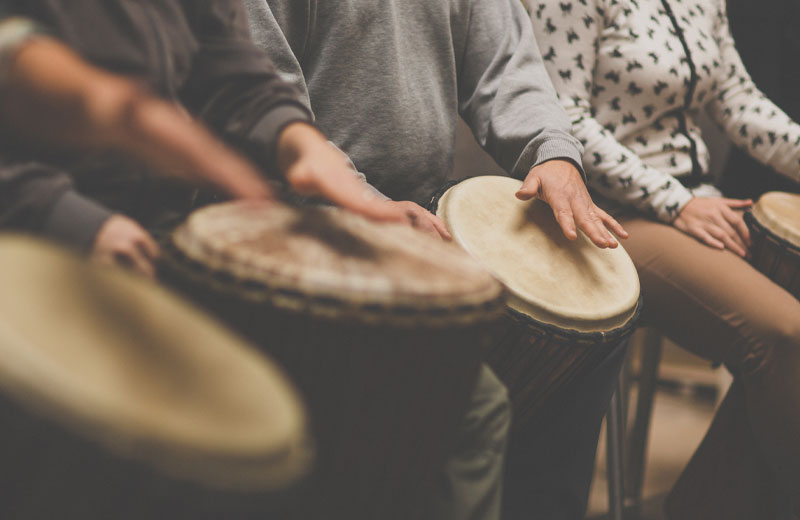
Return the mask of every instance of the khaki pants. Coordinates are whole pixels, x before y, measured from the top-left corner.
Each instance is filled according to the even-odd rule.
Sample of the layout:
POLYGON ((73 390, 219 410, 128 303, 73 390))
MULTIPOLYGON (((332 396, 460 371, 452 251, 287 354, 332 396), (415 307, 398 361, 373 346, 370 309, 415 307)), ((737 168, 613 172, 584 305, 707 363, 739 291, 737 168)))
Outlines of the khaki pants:
MULTIPOLYGON (((731 472, 737 471, 737 460, 764 459, 765 466, 796 510, 800 510, 800 302, 757 271, 744 260, 729 252, 712 249, 673 227, 642 218, 629 216, 620 219, 632 237, 623 243, 639 270, 644 300, 644 321, 686 348, 707 359, 726 363, 743 388, 730 396, 720 414, 745 414, 745 420, 717 418, 720 424, 749 424, 751 436, 740 435, 739 449, 758 451, 755 455, 732 452, 725 457, 731 472)), ((690 486, 678 486, 670 501, 670 511, 673 518, 683 520, 698 518, 712 520, 718 516, 709 516, 709 511, 720 511, 723 504, 748 499, 740 492, 718 486, 724 496, 704 496, 704 506, 708 510, 699 516, 687 497, 681 497, 680 489, 690 486)), ((692 464, 689 469, 709 477, 734 474, 692 464)), ((703 483, 703 476, 686 475, 682 478, 703 483)), ((726 520, 739 517, 726 515, 726 520)), ((695 459, 703 459, 699 452, 695 459)))

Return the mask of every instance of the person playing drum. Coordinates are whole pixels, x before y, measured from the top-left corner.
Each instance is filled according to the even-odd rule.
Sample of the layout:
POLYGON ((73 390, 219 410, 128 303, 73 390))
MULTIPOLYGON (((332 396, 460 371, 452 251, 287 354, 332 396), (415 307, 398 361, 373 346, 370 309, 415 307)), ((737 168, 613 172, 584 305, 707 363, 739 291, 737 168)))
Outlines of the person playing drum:
MULTIPOLYGON (((318 124, 367 176, 368 181, 401 207, 412 208, 431 233, 439 233, 443 223, 422 208, 445 183, 454 163, 456 122, 461 114, 480 142, 504 169, 526 182, 517 196, 527 199, 537 195, 551 205, 565 235, 574 240, 580 227, 598 247, 613 247, 618 244, 606 227, 624 239, 626 231, 590 200, 580 172, 581 149, 555 96, 519 0, 418 0, 311 2, 288 0, 247 0, 254 40, 269 52, 279 70, 302 90, 318 124)), ((584 510, 599 426, 621 363, 621 356, 616 356, 584 391, 593 398, 568 403, 564 408, 571 421, 552 431, 550 446, 562 456, 558 468, 529 466, 543 478, 568 473, 567 482, 558 491, 557 508, 584 510), (582 450, 563 439, 577 431, 582 450)), ((503 459, 492 453, 450 473, 453 493, 463 496, 473 508, 437 518, 498 518, 500 514, 499 489, 474 468, 483 467, 493 475, 500 473, 503 459)), ((481 381, 491 381, 489 399, 500 403, 505 392, 487 368, 481 381)), ((532 517, 553 518, 553 514, 537 503, 526 513, 532 517)))
POLYGON ((625 246, 639 270, 645 306, 643 320, 688 349, 708 359, 725 363, 745 389, 728 397, 737 401, 722 408, 724 413, 743 414, 753 445, 742 444, 716 461, 721 467, 693 464, 682 480, 693 484, 677 486, 668 504, 669 515, 675 519, 747 518, 753 489, 738 494, 725 484, 747 478, 741 464, 750 454, 767 462, 778 487, 792 504, 795 514, 800 513, 800 311, 800 301, 752 267, 747 260, 751 237, 742 214, 752 201, 725 199, 709 179, 709 153, 695 118, 702 108, 744 152, 795 181, 800 180, 800 127, 759 92, 744 68, 730 34, 724 1, 530 0, 527 4, 548 69, 579 138, 585 143, 588 184, 607 199, 606 209, 618 211, 631 236, 625 246))
MULTIPOLYGON (((110 200, 105 205, 85 195, 104 181, 79 179, 77 188, 71 187, 65 172, 76 174, 85 167, 66 164, 64 156, 54 158, 31 146, 18 153, 23 142, 88 153, 121 152, 154 168, 159 173, 209 186, 234 197, 265 198, 271 193, 263 177, 249 161, 238 156, 186 115, 186 111, 151 94, 129 77, 117 76, 82 60, 77 54, 52 37, 45 27, 23 17, 5 17, 0 25, 0 61, 2 84, 0 119, 6 144, 0 178, 5 195, 0 203, 0 221, 3 227, 37 232, 81 249, 91 249, 93 258, 110 263, 122 263, 150 275, 159 249, 146 231, 110 200), (27 162, 28 158, 42 160, 37 164, 27 162)), ((218 110, 216 121, 209 121, 216 131, 232 139, 237 132, 230 129, 250 117, 253 130, 238 139, 258 141, 268 149, 276 146, 275 165, 267 155, 252 158, 263 168, 280 170, 294 188, 307 194, 320 195, 360 213, 383 220, 408 220, 408 216, 377 199, 365 199, 361 181, 349 171, 349 163, 308 124, 308 115, 291 90, 276 77, 265 57, 251 48, 246 37, 231 29, 226 35, 233 50, 243 57, 236 68, 224 70, 209 53, 204 56, 213 76, 250 74, 253 85, 262 84, 262 93, 249 101, 253 107, 236 112, 235 101, 218 110), (235 114, 228 119, 223 112, 235 114)), ((135 75, 153 90, 188 104, 188 93, 164 92, 164 84, 178 89, 176 77, 156 78, 158 68, 141 54, 125 58, 141 69, 135 75)), ((64 40, 96 64, 101 62, 94 54, 124 45, 123 37, 112 44, 102 43, 91 49, 91 43, 64 40)), ((113 63, 102 62, 104 67, 131 75, 122 57, 113 63)), ((127 186, 128 194, 141 193, 138 187, 148 185, 140 179, 127 186)), ((192 35, 200 40, 211 37, 203 28, 192 35)), ((197 84, 197 79, 181 78, 183 86, 197 84)), ((215 95, 214 88, 199 97, 215 95)), ((172 35, 190 36, 175 29, 172 35)))
MULTIPOLYGON (((212 130, 242 148, 262 169, 280 172, 297 191, 305 195, 320 194, 341 205, 378 219, 403 221, 430 231, 432 223, 420 217, 416 208, 384 200, 354 174, 345 156, 322 138, 322 134, 310 125, 310 112, 300 103, 294 90, 282 81, 265 54, 252 45, 242 4, 237 1, 214 0, 189 4, 175 0, 151 3, 98 0, 56 0, 33 3, 22 0, 3 2, 7 14, 30 17, 92 64, 133 78, 206 122, 212 130)), ((32 231, 101 254, 110 253, 150 274, 156 250, 145 228, 158 228, 170 225, 192 208, 192 197, 179 188, 149 178, 125 164, 102 157, 45 154, 41 151, 6 146, 0 150, 0 228, 32 231)), ((466 412, 458 449, 465 457, 453 456, 448 465, 463 474, 482 473, 480 492, 487 491, 494 497, 500 497, 502 461, 510 419, 509 402, 502 386, 490 377, 480 378, 466 412), (494 462, 488 468, 483 465, 484 457, 494 462)), ((471 510, 473 497, 482 498, 480 493, 454 494, 443 477, 432 518, 443 518, 437 510, 449 510, 462 519, 461 511, 471 510)), ((556 178, 548 186, 576 192, 585 206, 588 196, 578 178, 563 184, 556 178)), ((572 156, 579 157, 579 146, 573 145, 572 156)))

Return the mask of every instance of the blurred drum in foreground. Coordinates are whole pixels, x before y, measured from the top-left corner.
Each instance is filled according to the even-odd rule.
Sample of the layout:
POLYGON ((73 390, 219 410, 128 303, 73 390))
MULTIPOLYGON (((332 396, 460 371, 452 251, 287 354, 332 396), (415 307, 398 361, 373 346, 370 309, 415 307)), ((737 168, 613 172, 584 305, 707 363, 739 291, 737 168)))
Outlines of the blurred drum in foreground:
POLYGON ((523 202, 514 197, 522 182, 508 177, 484 176, 466 180, 447 189, 432 202, 437 215, 444 220, 456 242, 494 274, 509 290, 509 302, 504 321, 499 324, 496 342, 488 355, 488 362, 507 386, 514 406, 514 431, 536 425, 534 420, 550 398, 562 391, 614 351, 632 332, 639 314, 639 280, 635 267, 623 248, 600 250, 582 232, 574 243, 564 237, 549 207, 538 200, 523 202))
POLYGON ((751 212, 745 213, 745 219, 751 231, 752 244, 752 253, 751 262, 758 270, 799 299, 800 299, 800 195, 781 192, 769 192, 764 194, 754 206, 751 212))
POLYGON ((164 518, 219 519, 263 519, 281 508, 285 489, 306 473, 311 463, 305 413, 297 394, 279 369, 206 316, 146 280, 117 271, 91 266, 49 245, 22 238, 0 238, 0 501, 0 517, 18 520, 47 519, 125 519, 164 518))
POLYGON ((166 248, 171 278, 282 362, 297 382, 310 403, 312 430, 318 442, 318 463, 315 482, 297 511, 304 518, 407 520, 417 518, 432 490, 433 480, 453 446, 456 431, 474 387, 483 348, 489 344, 488 329, 502 309, 502 288, 490 275, 456 247, 403 226, 374 223, 347 212, 331 208, 297 209, 277 204, 228 203, 199 210, 173 234, 173 245, 166 248))

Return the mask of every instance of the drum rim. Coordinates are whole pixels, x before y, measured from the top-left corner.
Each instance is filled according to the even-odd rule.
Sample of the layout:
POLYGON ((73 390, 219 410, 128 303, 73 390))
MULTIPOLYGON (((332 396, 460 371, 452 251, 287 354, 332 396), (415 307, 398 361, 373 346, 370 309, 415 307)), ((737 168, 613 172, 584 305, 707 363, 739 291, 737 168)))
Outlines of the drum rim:
POLYGON ((506 311, 513 319, 523 325, 537 329, 551 336, 564 338, 570 342, 590 346, 620 342, 635 331, 640 321, 643 305, 643 297, 640 293, 638 301, 634 310, 627 322, 621 326, 607 331, 601 331, 587 332, 564 328, 548 323, 537 320, 529 315, 508 307, 506 311))
POLYGON ((787 192, 771 191, 763 194, 754 206, 749 210, 745 212, 745 217, 749 217, 754 222, 758 224, 758 228, 767 232, 781 242, 788 249, 795 251, 800 251, 800 243, 795 244, 790 237, 784 235, 792 235, 800 241, 800 235, 793 232, 779 233, 784 229, 777 230, 767 227, 767 223, 760 220, 758 214, 764 215, 762 220, 775 221, 765 210, 762 203, 767 199, 773 196, 781 196, 790 195, 800 203, 800 194, 789 193, 787 192))
MULTIPOLYGON (((567 327, 564 327, 543 321, 531 315, 507 305, 507 310, 514 315, 524 318, 526 322, 535 324, 553 333, 557 331, 566 331, 580 335, 571 337, 601 338, 607 332, 625 329, 631 323, 635 323, 641 313, 642 300, 641 287, 639 287, 636 303, 618 316, 627 316, 625 322, 609 331, 581 331, 567 327)), ((440 202, 449 191, 460 184, 480 178, 494 178, 519 180, 512 176, 484 175, 449 181, 440 188, 432 195, 428 205, 428 210, 438 215, 440 202)), ((525 299, 515 294, 501 282, 505 290, 516 299, 524 300, 525 299)), ((637 277, 637 284, 639 286, 638 271, 628 255, 637 277)))
MULTIPOLYGON (((70 397, 48 390, 52 385, 36 385, 26 366, 40 366, 44 372, 69 374, 65 370, 50 362, 46 353, 36 346, 37 341, 18 329, 12 321, 0 320, 0 341, 30 347, 14 349, 27 353, 24 359, 14 362, 10 355, 0 366, 0 393, 4 399, 31 415, 95 444, 98 448, 147 465, 175 478, 223 488, 252 489, 278 489, 290 485, 306 474, 310 465, 313 449, 309 434, 307 412, 294 385, 274 361, 259 354, 250 346, 242 353, 246 356, 255 356, 269 368, 271 385, 281 391, 293 411, 296 434, 278 443, 271 441, 260 446, 216 443, 207 438, 189 439, 174 431, 154 429, 147 422, 141 422, 138 412, 109 413, 109 403, 102 403, 90 410, 76 403, 74 398, 82 392, 74 393, 70 397)), ((73 255, 45 242, 28 237, 9 234, 0 236, 0 246, 31 252, 54 252, 65 265, 71 264, 82 272, 104 273, 97 280, 102 283, 103 278, 134 281, 130 275, 101 268, 93 269, 73 255)), ((154 292, 162 292, 180 305, 187 306, 184 302, 155 285, 154 292)), ((246 347, 244 340, 231 348, 246 347)))
POLYGON ((387 324, 405 327, 423 326, 440 327, 488 322, 500 315, 505 305, 506 291, 502 285, 487 273, 486 284, 471 293, 449 297, 454 302, 441 302, 421 296, 407 297, 395 302, 383 302, 378 299, 363 301, 333 294, 313 294, 287 284, 287 278, 279 274, 269 277, 257 278, 249 277, 230 269, 194 258, 179 243, 186 227, 187 219, 162 241, 162 263, 169 271, 222 294, 235 296, 252 303, 269 305, 281 310, 298 313, 305 313, 319 318, 346 319, 372 325, 387 324))
POLYGON ((783 249, 789 250, 800 256, 800 246, 794 244, 790 241, 777 234, 760 222, 751 210, 744 213, 744 218, 746 222, 751 228, 764 234, 771 238, 783 249))

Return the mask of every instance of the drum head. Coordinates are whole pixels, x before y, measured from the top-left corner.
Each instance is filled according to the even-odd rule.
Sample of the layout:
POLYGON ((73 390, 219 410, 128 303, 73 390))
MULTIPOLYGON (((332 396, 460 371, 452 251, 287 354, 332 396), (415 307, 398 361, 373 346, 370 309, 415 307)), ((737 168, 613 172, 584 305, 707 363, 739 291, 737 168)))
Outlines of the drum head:
POLYGON ((760 224, 772 233, 796 246, 800 247, 800 195, 782 192, 770 192, 763 195, 755 205, 753 209, 753 215, 760 224))
POLYGON ((195 213, 173 235, 174 247, 193 264, 204 266, 209 276, 254 298, 262 298, 277 306, 334 317, 346 316, 359 320, 387 320, 398 324, 406 320, 413 324, 428 322, 446 325, 456 320, 487 320, 487 306, 500 309, 502 288, 481 266, 455 246, 427 236, 406 226, 372 222, 349 212, 331 208, 298 209, 275 203, 244 203, 238 202, 211 206, 195 213))
POLYGON ((91 266, 51 246, 27 239, 7 236, 0 239, 0 373, 0 390, 8 399, 119 455, 133 458, 174 477, 219 487, 264 490, 285 486, 306 472, 309 460, 304 409, 281 370, 211 320, 148 281, 118 271, 91 266))
POLYGON ((594 246, 586 236, 579 232, 579 237, 574 243, 564 237, 548 205, 536 200, 524 203, 514 196, 523 183, 512 178, 487 176, 469 179, 448 190, 439 202, 437 213, 446 223, 456 241, 485 266, 507 287, 510 293, 509 304, 513 309, 541 322, 580 332, 609 331, 626 325, 635 313, 639 297, 639 279, 634 265, 622 247, 612 250, 602 250, 594 246))

